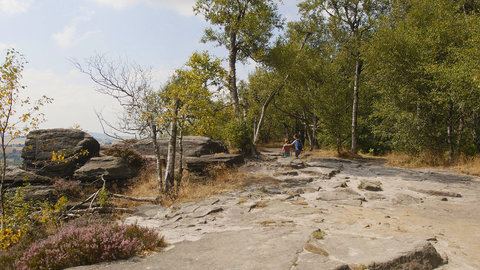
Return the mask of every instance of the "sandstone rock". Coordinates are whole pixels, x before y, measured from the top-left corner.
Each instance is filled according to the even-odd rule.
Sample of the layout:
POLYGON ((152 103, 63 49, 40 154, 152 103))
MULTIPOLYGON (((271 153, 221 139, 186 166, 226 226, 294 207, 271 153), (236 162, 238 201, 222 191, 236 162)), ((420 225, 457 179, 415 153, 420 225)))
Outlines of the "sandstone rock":
POLYGON ((129 167, 127 163, 123 161, 121 157, 105 156, 100 157, 95 157, 91 159, 82 167, 75 171, 73 178, 80 180, 83 182, 92 182, 101 179, 101 175, 104 174, 104 179, 108 181, 119 181, 129 179, 136 176, 136 171, 129 167))
POLYGON ((364 197, 350 188, 345 188, 341 189, 332 191, 322 191, 318 192, 318 195, 317 200, 330 201, 344 201, 353 200, 364 201, 365 199, 364 197))
POLYGON ((382 183, 378 181, 373 181, 361 180, 361 183, 358 188, 360 189, 364 189, 370 191, 382 191, 382 183))
POLYGON ((26 183, 33 185, 47 185, 51 183, 52 179, 48 177, 38 175, 32 172, 26 171, 20 168, 16 167, 7 167, 6 172, 5 179, 5 183, 11 187, 15 187, 22 186, 26 183))
MULTIPOLYGON (((207 137, 197 136, 184 136, 183 139, 183 155, 186 157, 198 157, 203 155, 207 155, 219 153, 227 153, 228 151, 224 144, 222 142, 213 140, 213 139, 207 137)), ((143 155, 154 155, 154 150, 153 143, 151 139, 145 139, 131 145, 134 149, 143 155)), ((158 140, 160 153, 163 157, 167 155, 168 145, 168 138, 162 138, 158 140)), ((176 150, 179 151, 178 140, 176 150)))
POLYGON ((210 166, 215 165, 224 165, 228 167, 239 164, 243 163, 244 159, 242 155, 236 154, 220 154, 216 155, 205 155, 198 157, 186 157, 185 159, 186 165, 186 169, 193 172, 202 172, 210 166))
POLYGON ((51 186, 30 186, 26 188, 25 189, 25 199, 28 201, 34 201, 39 202, 43 201, 56 202, 58 198, 58 192, 51 186))
POLYGON ((276 161, 283 167, 287 167, 295 169, 302 169, 306 167, 306 165, 301 159, 295 158, 280 158, 276 161))
POLYGON ((453 197, 453 198, 457 197, 458 198, 462 197, 462 195, 458 193, 454 192, 447 191, 433 190, 425 190, 421 189, 411 188, 411 190, 422 193, 435 196, 449 197, 453 197))
POLYGON ((80 130, 72 129, 46 129, 33 131, 28 134, 26 138, 25 145, 22 152, 23 163, 26 170, 33 171, 40 175, 52 177, 71 177, 76 169, 82 165, 92 157, 98 155, 100 147, 99 143, 90 135, 80 130), (52 162, 52 152, 63 155, 65 161, 52 162))
POLYGON ((377 270, 402 269, 422 269, 427 270, 434 269, 443 264, 444 262, 442 258, 436 250, 431 243, 425 241, 418 244, 411 250, 398 255, 399 256, 387 261, 383 262, 376 262, 370 265, 368 265, 368 269, 377 270))

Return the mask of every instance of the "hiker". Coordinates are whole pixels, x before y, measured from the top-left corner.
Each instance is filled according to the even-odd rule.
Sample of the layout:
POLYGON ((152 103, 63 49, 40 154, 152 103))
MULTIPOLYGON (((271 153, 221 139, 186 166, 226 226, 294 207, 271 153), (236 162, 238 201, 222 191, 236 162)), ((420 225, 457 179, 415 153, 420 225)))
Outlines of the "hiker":
POLYGON ((281 152, 283 157, 290 157, 291 149, 291 144, 288 143, 288 139, 286 137, 284 140, 284 143, 282 147, 282 152, 281 152))
POLYGON ((292 144, 289 145, 294 146, 295 146, 295 157, 297 157, 298 158, 301 151, 302 151, 303 147, 303 146, 300 140, 299 140, 297 135, 296 134, 293 136, 294 140, 292 144))

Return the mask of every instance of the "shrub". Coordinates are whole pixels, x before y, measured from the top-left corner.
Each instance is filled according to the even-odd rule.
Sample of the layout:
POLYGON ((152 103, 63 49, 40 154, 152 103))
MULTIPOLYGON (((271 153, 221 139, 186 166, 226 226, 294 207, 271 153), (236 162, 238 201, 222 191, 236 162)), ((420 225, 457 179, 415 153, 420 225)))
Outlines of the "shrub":
POLYGON ((244 121, 235 119, 229 122, 225 127, 225 132, 224 136, 230 147, 236 148, 245 153, 249 153, 251 150, 251 145, 252 139, 251 137, 252 131, 244 121))
POLYGON ((146 163, 145 159, 142 155, 132 148, 127 146, 119 145, 115 145, 103 151, 107 155, 123 158, 122 159, 133 168, 137 169, 138 170, 143 167, 146 163))
POLYGON ((93 223, 87 222, 87 227, 66 226, 56 234, 40 242, 32 244, 19 260, 16 264, 17 269, 61 269, 75 266, 91 264, 107 261, 129 258, 144 250, 156 249, 165 246, 165 242, 153 230, 140 227, 136 225, 120 225, 111 223, 107 225, 95 222, 93 223))
POLYGON ((53 187, 54 187, 56 191, 70 199, 77 199, 83 196, 82 188, 81 185, 81 181, 75 180, 66 180, 59 178, 61 179, 55 179, 54 182, 53 187))

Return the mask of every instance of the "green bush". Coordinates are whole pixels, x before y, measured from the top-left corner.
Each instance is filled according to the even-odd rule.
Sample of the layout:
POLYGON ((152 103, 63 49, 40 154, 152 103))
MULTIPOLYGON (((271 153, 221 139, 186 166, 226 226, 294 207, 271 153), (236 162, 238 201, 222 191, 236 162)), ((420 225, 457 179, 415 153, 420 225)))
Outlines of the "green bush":
POLYGON ((253 131, 245 122, 241 120, 236 119, 229 122, 225 127, 224 136, 226 140, 230 147, 238 149, 244 153, 249 153, 251 150, 252 135, 253 131))
POLYGON ((132 148, 127 146, 119 145, 115 145, 103 151, 107 155, 123 158, 122 159, 133 168, 139 170, 146 164, 146 160, 145 159, 142 155, 132 148))

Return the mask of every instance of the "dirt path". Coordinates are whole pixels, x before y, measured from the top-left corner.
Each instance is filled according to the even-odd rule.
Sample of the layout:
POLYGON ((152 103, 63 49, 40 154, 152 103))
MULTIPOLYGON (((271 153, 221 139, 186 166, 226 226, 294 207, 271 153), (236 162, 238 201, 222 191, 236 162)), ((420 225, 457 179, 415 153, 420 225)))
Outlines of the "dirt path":
POLYGON ((359 162, 337 159, 310 159, 280 158, 271 153, 265 153, 265 161, 250 161, 239 170, 269 179, 247 187, 242 191, 227 193, 203 202, 189 203, 167 208, 152 205, 139 207, 137 213, 124 219, 125 224, 135 223, 157 229, 171 245, 163 252, 143 258, 136 258, 126 261, 82 267, 77 269, 367 269, 418 269, 480 269, 480 182, 478 178, 432 170, 411 170, 386 167, 377 163, 359 162))

